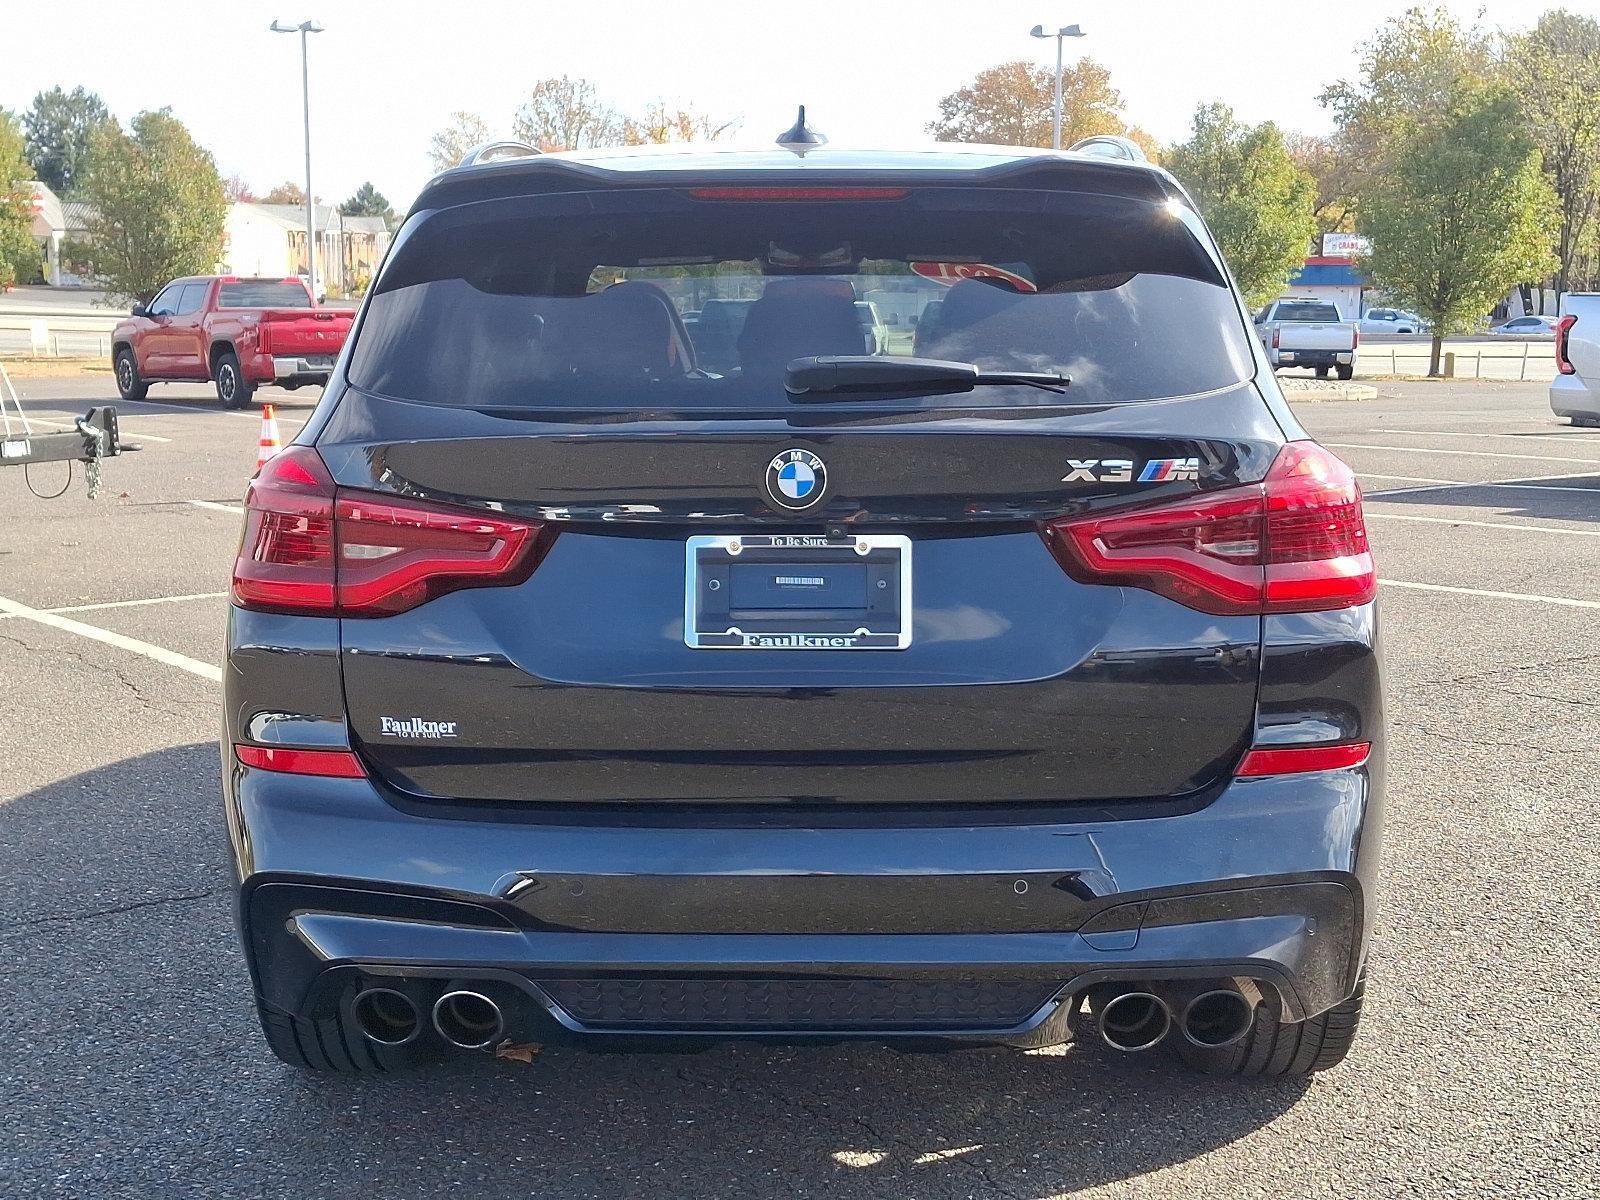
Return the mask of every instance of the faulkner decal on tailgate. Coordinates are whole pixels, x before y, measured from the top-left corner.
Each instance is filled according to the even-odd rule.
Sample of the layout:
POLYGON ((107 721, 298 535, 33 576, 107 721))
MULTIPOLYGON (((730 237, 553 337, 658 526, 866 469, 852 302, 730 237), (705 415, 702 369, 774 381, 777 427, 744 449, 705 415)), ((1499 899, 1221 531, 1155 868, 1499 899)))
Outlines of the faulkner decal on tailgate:
POLYGON ((1111 483, 1193 481, 1198 480, 1200 461, 1195 457, 1148 460, 1136 474, 1133 460, 1117 459, 1068 459, 1069 470, 1062 478, 1062 482, 1090 481, 1111 483))
POLYGON ((388 716, 380 716, 380 731, 382 735, 411 739, 433 739, 456 738, 458 722, 453 721, 437 721, 416 717, 395 718, 388 716))

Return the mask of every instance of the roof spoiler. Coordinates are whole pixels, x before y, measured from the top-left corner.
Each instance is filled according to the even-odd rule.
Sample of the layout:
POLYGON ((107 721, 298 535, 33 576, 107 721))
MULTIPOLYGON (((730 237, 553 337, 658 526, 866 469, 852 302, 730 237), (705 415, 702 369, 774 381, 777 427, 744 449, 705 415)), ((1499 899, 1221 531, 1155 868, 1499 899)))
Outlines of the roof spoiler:
POLYGON ((1078 153, 1096 157, 1133 162, 1149 162, 1148 157, 1139 145, 1128 137, 1117 135, 1097 135, 1077 141, 1069 148, 1070 152, 1078 153))
POLYGON ((537 156, 542 152, 535 147, 519 141, 511 140, 501 140, 483 143, 471 149, 461 160, 458 166, 465 167, 478 165, 491 162, 537 156))

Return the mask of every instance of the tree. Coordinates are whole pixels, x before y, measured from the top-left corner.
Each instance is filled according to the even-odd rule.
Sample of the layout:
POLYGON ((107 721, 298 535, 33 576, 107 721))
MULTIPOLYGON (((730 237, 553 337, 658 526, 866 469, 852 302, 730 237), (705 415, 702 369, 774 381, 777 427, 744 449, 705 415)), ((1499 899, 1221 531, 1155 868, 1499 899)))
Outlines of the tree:
POLYGON ((386 225, 393 224, 395 217, 395 212, 385 197, 377 191, 370 181, 362 184, 353 195, 339 206, 340 213, 344 216, 375 216, 383 218, 386 225))
POLYGON ((96 267, 106 279, 106 290, 113 298, 147 300, 172 277, 211 271, 222 254, 226 204, 222 182, 211 154, 196 144, 185 127, 166 109, 138 113, 126 133, 113 121, 94 132, 91 167, 82 192, 96 213, 89 221, 89 234, 96 247, 96 267))
POLYGON ((20 278, 25 282, 31 280, 39 265, 41 255, 32 235, 31 193, 16 185, 33 178, 33 170, 26 157, 22 124, 14 114, 0 108, 0 287, 9 286, 20 278))
POLYGON ((540 149, 579 149, 622 144, 627 122, 612 108, 602 102, 592 81, 564 76, 538 80, 513 120, 513 132, 517 138, 540 149))
POLYGON ((1354 232, 1354 223, 1352 193, 1354 182, 1350 162, 1333 139, 1301 134, 1285 134, 1285 144, 1294 161, 1314 180, 1316 191, 1312 209, 1319 232, 1354 232))
POLYGON ((707 114, 679 106, 670 108, 664 101, 656 101, 640 119, 625 119, 622 134, 623 143, 630 145, 680 143, 718 140, 736 128, 738 120, 714 118, 707 114))
POLYGON ((1541 170, 1540 154, 1519 118, 1519 104, 1508 90, 1468 78, 1459 82, 1457 95, 1440 118, 1416 121, 1391 154, 1389 169, 1369 183, 1359 197, 1363 228, 1373 246, 1364 266, 1372 279, 1398 305, 1413 308, 1433 326, 1429 376, 1438 376, 1443 335, 1468 330, 1512 285, 1542 277, 1554 262, 1550 244, 1554 198, 1541 170))
POLYGON ((255 203, 257 199, 248 183, 241 176, 235 175, 223 180, 223 186, 225 198, 229 203, 255 203))
POLYGON ((97 95, 78 86, 69 93, 58 87, 36 95, 30 109, 23 118, 27 137, 27 154, 40 180, 62 197, 74 196, 81 187, 87 169, 92 133, 110 119, 105 105, 97 95))
POLYGON ((434 172, 439 172, 455 167, 472 148, 491 140, 492 134, 488 125, 480 116, 463 111, 456 111, 451 116, 451 122, 446 128, 435 133, 430 141, 429 154, 434 172))
POLYGON ((304 206, 306 202, 304 190, 298 185, 287 180, 272 189, 262 198, 262 203, 285 205, 304 206))
POLYGON ((1201 104, 1194 117, 1191 139, 1167 152, 1164 165, 1188 188, 1214 233, 1250 307, 1260 306, 1282 291, 1294 270, 1301 266, 1318 226, 1313 211, 1316 195, 1316 182, 1293 159, 1278 128, 1270 122, 1251 127, 1239 121, 1226 104, 1201 104))
MULTIPOLYGON (((942 141, 1046 147, 1053 143, 1054 71, 1019 60, 981 70, 971 83, 939 101, 940 117, 925 128, 942 141)), ((1062 70, 1063 111, 1062 144, 1065 148, 1084 138, 1100 134, 1121 134, 1149 140, 1149 135, 1128 125, 1121 115, 1123 99, 1111 84, 1108 70, 1090 58, 1084 58, 1062 70)))
POLYGON ((1583 245, 1585 233, 1596 211, 1600 177, 1600 82, 1600 21, 1558 9, 1543 13, 1533 31, 1509 39, 1507 49, 1507 79, 1518 95, 1530 132, 1543 157, 1543 164, 1555 191, 1560 219, 1556 245, 1557 261, 1555 286, 1558 293, 1568 290, 1573 264, 1583 245))

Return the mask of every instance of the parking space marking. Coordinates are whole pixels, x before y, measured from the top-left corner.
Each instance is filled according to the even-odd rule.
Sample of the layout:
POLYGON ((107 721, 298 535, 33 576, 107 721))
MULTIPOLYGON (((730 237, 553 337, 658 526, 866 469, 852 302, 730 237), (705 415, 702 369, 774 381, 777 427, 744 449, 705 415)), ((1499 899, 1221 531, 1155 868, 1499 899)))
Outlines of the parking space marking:
POLYGON ((237 514, 243 513, 244 509, 239 505, 196 499, 185 501, 190 505, 206 509, 237 514))
MULTIPOLYGON (((167 437, 156 435, 139 430, 128 429, 119 422, 119 437, 125 433, 129 439, 146 440, 156 442, 169 443, 174 440, 167 437)), ((68 431, 76 429, 76 424, 64 422, 29 415, 29 424, 53 427, 58 430, 68 431)))
MULTIPOLYGON (((1366 432, 1381 434, 1394 434, 1424 436, 1446 436, 1470 438, 1492 437, 1496 438, 1526 440, 1548 440, 1572 444, 1575 438, 1583 439, 1583 432, 1565 435, 1526 433, 1496 433, 1485 431, 1451 431, 1375 428, 1371 428, 1366 432)), ((1593 444, 1600 445, 1600 441, 1591 436, 1588 440, 1593 444)))
POLYGON ((1472 486, 1461 481, 1424 477, 1416 477, 1385 474, 1357 470, 1356 474, 1364 478, 1380 479, 1450 486, 1472 486))
POLYGON ((228 596, 228 592, 213 592, 167 596, 162 596, 120 601, 58 607, 40 611, 53 614, 94 611, 168 603, 172 603, 221 598, 228 596))
POLYGON ((161 663, 181 669, 214 682, 222 682, 222 671, 220 667, 200 661, 156 645, 76 621, 52 612, 36 609, 0 595, 0 612, 131 652, 161 663))
POLYGON ((1397 514, 1369 512, 1365 514, 1368 519, 1409 521, 1519 531, 1600 537, 1600 530, 1584 530, 1550 526, 1540 526, 1507 522, 1482 521, 1454 518, 1425 516, 1412 514, 1397 514))
POLYGON ((1467 595, 1490 598, 1532 602, 1587 609, 1600 609, 1600 601, 1498 591, 1405 581, 1383 578, 1378 581, 1385 586, 1436 592, 1467 595))
POLYGON ((1331 448, 1356 449, 1409 453, 1524 460, 1542 462, 1560 462, 1590 464, 1600 468, 1600 459, 1578 458, 1555 456, 1514 454, 1499 452, 1457 450, 1420 447, 1325 442, 1321 444, 1331 448))

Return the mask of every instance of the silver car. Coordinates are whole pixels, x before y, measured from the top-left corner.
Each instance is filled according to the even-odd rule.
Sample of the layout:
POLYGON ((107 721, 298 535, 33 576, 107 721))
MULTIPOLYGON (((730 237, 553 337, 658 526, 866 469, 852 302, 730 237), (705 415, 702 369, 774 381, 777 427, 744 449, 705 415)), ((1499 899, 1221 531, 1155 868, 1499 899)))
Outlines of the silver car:
POLYGON ((1393 308, 1370 308, 1357 322, 1362 335, 1383 334, 1417 334, 1427 331, 1427 323, 1415 313, 1393 308))

